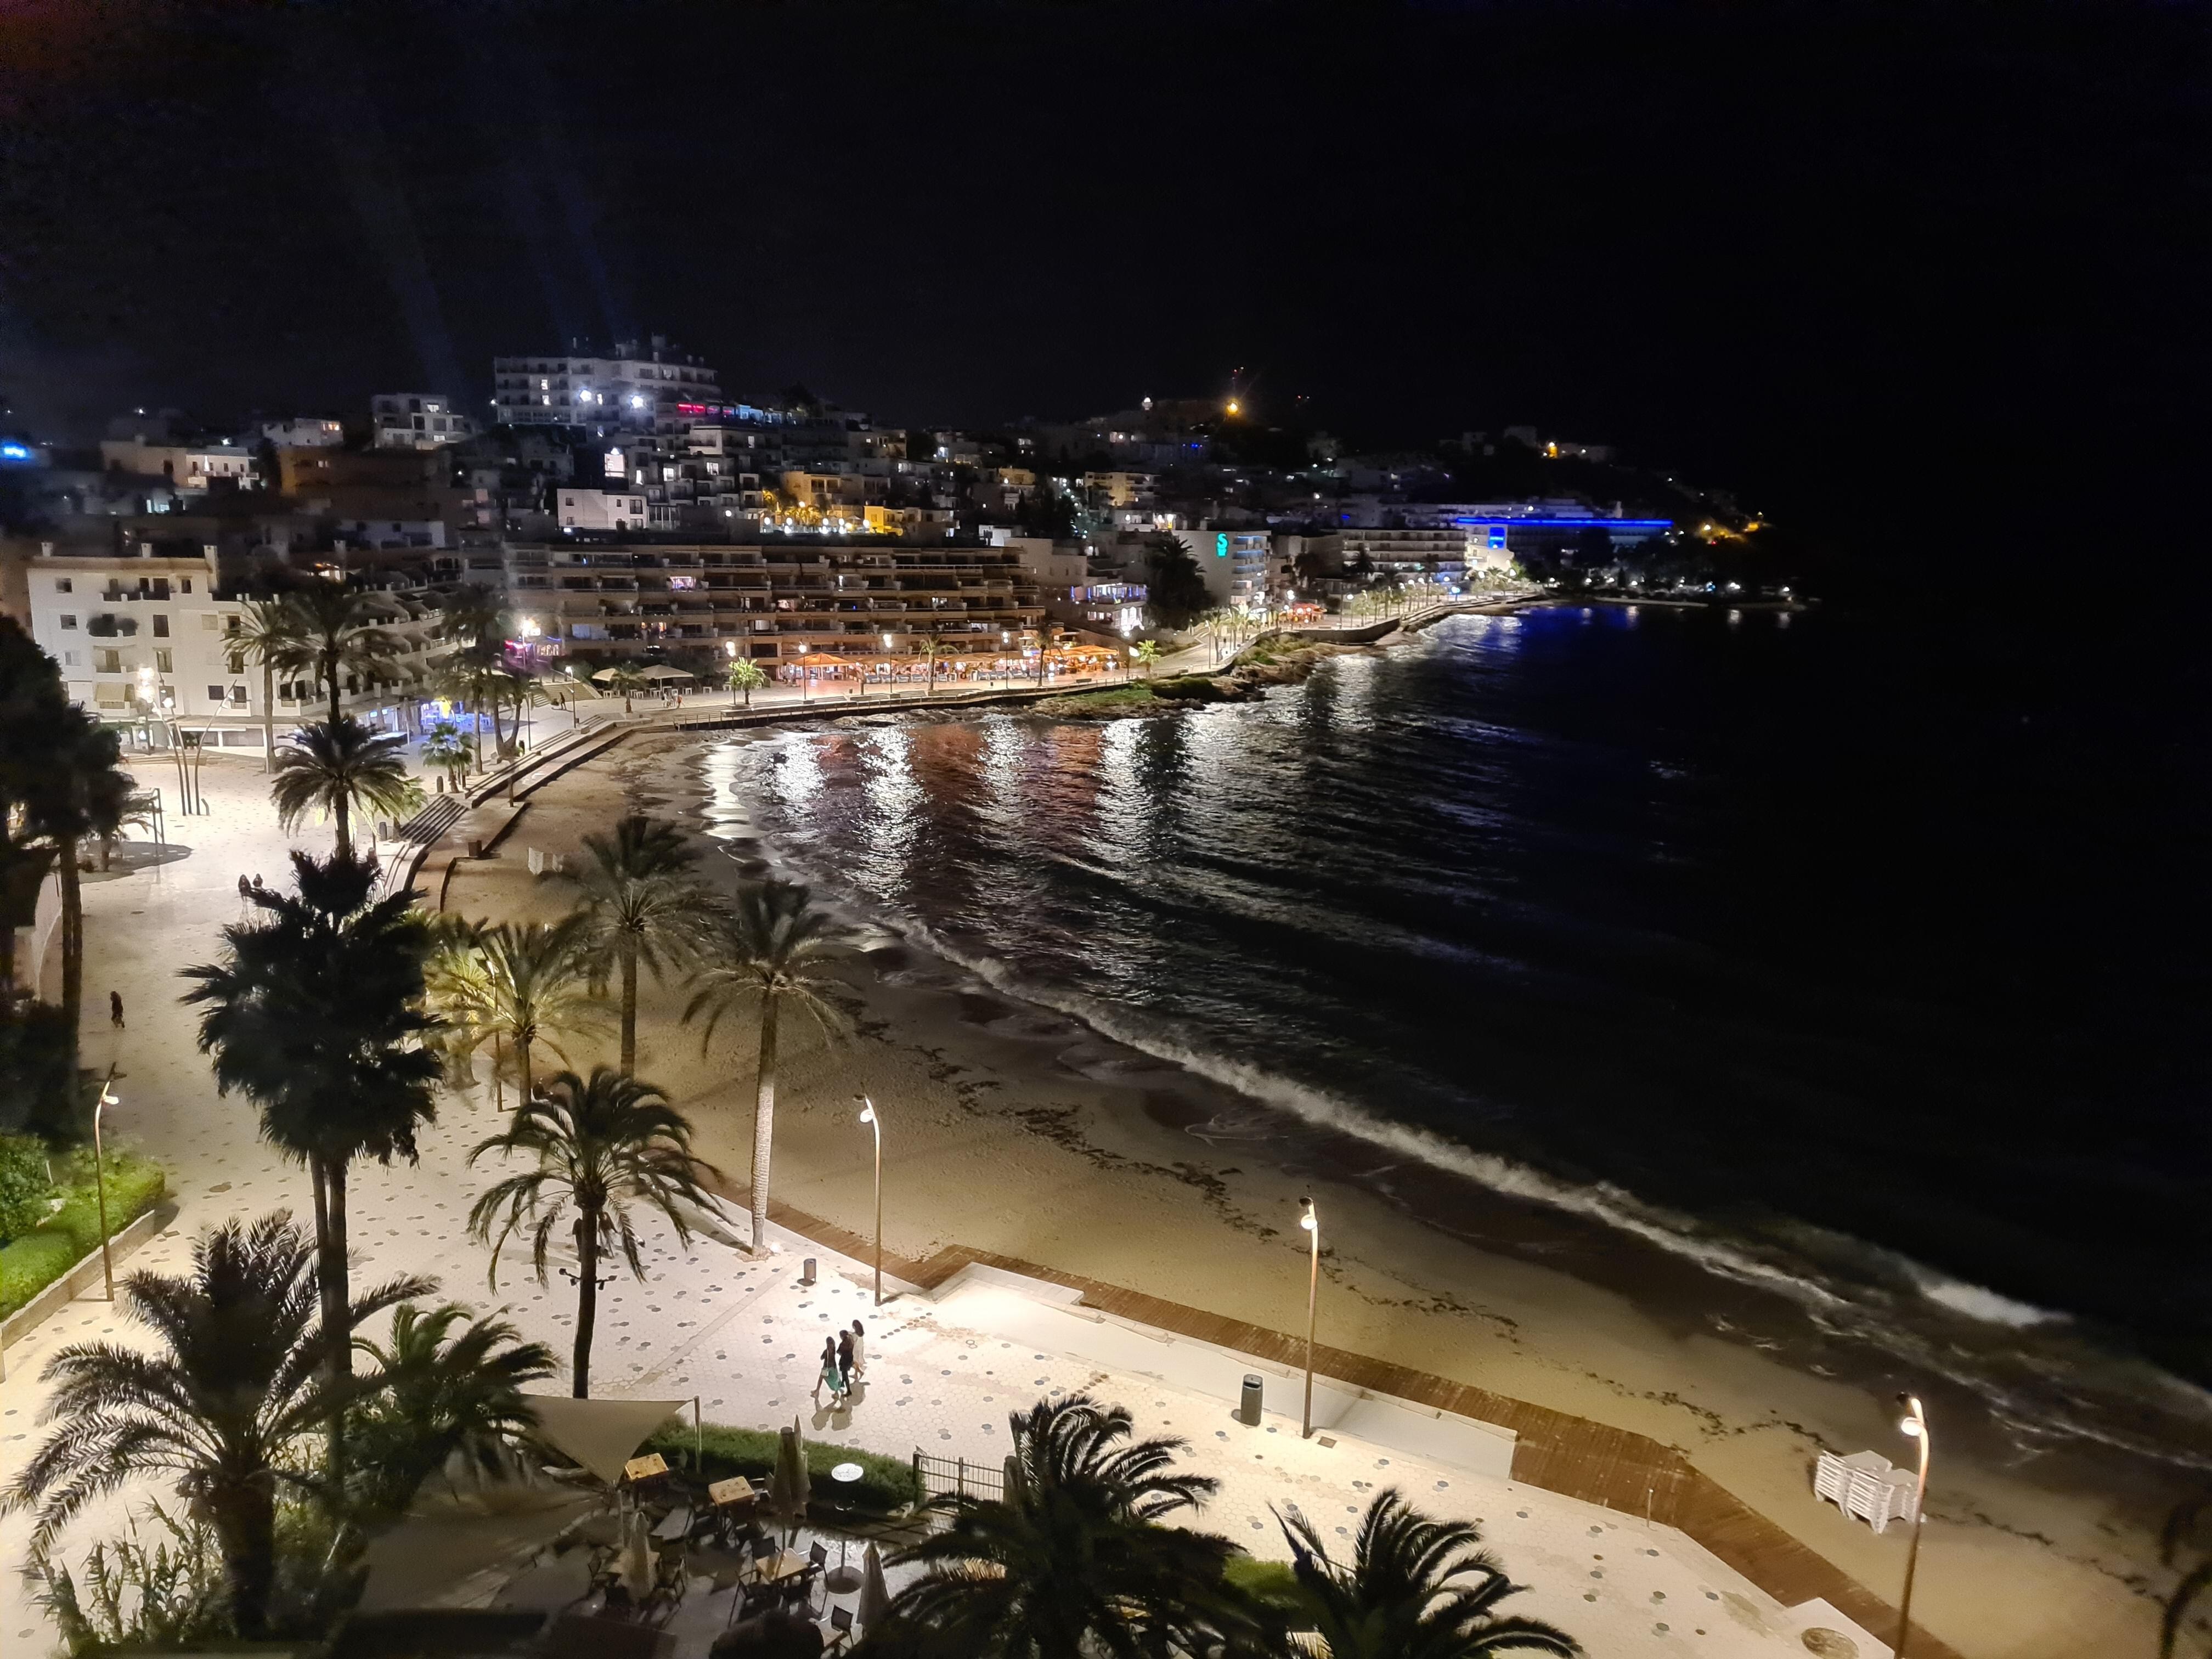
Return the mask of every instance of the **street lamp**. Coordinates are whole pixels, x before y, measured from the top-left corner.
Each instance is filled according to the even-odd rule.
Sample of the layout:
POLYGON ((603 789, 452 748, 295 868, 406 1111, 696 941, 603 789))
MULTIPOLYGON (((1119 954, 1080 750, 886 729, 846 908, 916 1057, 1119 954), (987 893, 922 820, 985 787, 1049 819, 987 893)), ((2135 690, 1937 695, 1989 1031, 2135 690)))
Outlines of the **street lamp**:
POLYGON ((874 1155, 874 1206, 875 1212, 873 1285, 874 1305, 880 1306, 882 1302, 882 1152, 880 1119, 868 1095, 861 1094, 854 1097, 863 1106, 859 1121, 870 1126, 873 1133, 874 1155))
POLYGON ((1299 1225, 1310 1234, 1310 1258, 1309 1309, 1302 1437, 1310 1437, 1312 1431, 1312 1409, 1316 1316, 1317 1292, 1319 1239, 1317 1216, 1312 1198, 1305 1197, 1300 1200, 1302 1211, 1299 1225))
POLYGON ((1932 1437, 1923 1405, 1917 1397, 1900 1392, 1895 1398, 1905 1413, 1899 1425, 1900 1431, 1918 1442, 1919 1457, 1917 1498, 1912 1533, 1909 1543, 1897 1636, 1893 1646, 1893 1659, 1904 1659, 1910 1626, 1910 1612, 1918 1550, 1923 1528, 1932 1437))
POLYGON ((115 1067, 112 1062, 108 1078, 104 1081, 95 1103, 93 1120, 95 1154, 95 1175, 104 1277, 106 1299, 112 1303, 114 1299, 112 1255, 105 1194, 104 1158, 101 1129, 101 1118, 105 1107, 112 1102, 112 1085, 115 1067))

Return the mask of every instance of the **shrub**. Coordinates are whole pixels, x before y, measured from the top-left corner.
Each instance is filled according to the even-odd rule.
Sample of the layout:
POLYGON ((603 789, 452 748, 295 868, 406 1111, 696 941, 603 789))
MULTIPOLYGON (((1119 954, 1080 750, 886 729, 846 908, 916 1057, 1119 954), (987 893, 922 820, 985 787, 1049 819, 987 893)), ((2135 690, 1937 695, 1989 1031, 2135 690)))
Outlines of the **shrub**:
MULTIPOLYGON (((892 1514, 916 1504, 921 1495, 911 1463, 906 1460, 811 1440, 806 1448, 811 1489, 817 1500, 835 1495, 860 1510, 876 1514, 892 1514), (832 1480, 830 1471, 837 1463, 858 1462, 864 1474, 848 1490, 832 1480)), ((647 1443, 646 1449, 660 1452, 672 1468, 690 1468, 696 1443, 703 1457, 702 1478, 710 1482, 743 1474, 757 1486, 764 1484, 773 1470, 781 1441, 778 1432, 705 1424, 701 1441, 696 1443, 691 1425, 674 1418, 647 1443)))
POLYGON ((1265 1607, 1283 1614, 1294 1615, 1306 1612, 1306 1597, 1290 1563, 1263 1559, 1246 1555, 1231 1556, 1224 1565, 1224 1580, 1265 1607))
MULTIPOLYGON (((15 1312, 100 1244, 99 1205, 90 1153, 72 1153, 60 1171, 64 1200, 51 1217, 0 1249, 0 1319, 15 1312)), ((106 1159, 107 1213, 111 1231, 118 1231, 158 1203, 165 1190, 165 1176, 159 1166, 136 1154, 121 1153, 106 1159)))
POLYGON ((69 1018, 60 1007, 41 1003, 14 1005, 0 998, 0 1131, 29 1130, 52 1139, 76 1139, 85 1132, 81 1091, 74 1086, 76 1058, 69 1018))
POLYGON ((17 1135, 0 1136, 0 1244, 27 1232, 45 1218, 54 1191, 45 1146, 33 1137, 17 1135))

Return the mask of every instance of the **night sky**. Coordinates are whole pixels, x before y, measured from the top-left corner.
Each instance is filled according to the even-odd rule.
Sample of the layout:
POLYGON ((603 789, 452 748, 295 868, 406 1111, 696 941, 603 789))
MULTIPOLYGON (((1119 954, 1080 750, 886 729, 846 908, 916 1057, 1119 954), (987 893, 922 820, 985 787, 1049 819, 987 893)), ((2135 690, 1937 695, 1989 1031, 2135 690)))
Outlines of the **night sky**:
POLYGON ((794 382, 896 423, 1058 418, 1223 388, 1241 366, 1260 411, 1384 444, 1525 421, 1722 484, 1805 523, 2039 536, 2050 556, 2124 491, 2171 500, 2204 432, 2208 112, 2203 9, 2176 6, 1897 3, 1477 5, 504 3, 216 5, 0 3, 0 385, 33 432, 82 440, 114 408, 175 402, 217 421, 293 409, 359 413, 373 390, 449 388, 482 407, 492 356, 586 336, 665 332, 720 368, 726 390, 757 398, 794 382))

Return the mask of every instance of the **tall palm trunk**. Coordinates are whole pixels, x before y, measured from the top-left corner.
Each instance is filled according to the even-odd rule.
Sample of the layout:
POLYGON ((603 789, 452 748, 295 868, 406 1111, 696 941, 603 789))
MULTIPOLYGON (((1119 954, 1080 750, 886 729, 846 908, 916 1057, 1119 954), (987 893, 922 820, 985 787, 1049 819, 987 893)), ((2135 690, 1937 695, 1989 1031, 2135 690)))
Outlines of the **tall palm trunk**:
POLYGON ((267 1613, 276 1572, 274 1492, 264 1479, 253 1484, 234 1486, 215 1496, 210 1506, 230 1596, 233 1618, 238 1635, 247 1641, 260 1641, 267 1637, 267 1613))
POLYGON ((325 677, 330 696, 330 720, 332 726, 336 726, 342 714, 340 679, 336 662, 331 662, 328 666, 325 677))
POLYGON ((637 946, 635 936, 624 934, 621 951, 621 1000, 620 1068, 625 1074, 635 1075, 635 1032, 637 999, 637 946))
MULTIPOLYGON (((74 1087, 77 1073, 79 1029, 83 993, 83 919, 77 838, 71 836, 60 840, 58 862, 61 900, 62 1000, 69 1043, 70 1082, 74 1087)), ((40 964, 33 964, 34 981, 40 964)))
POLYGON ((347 791, 341 789, 336 794, 334 799, 334 813, 337 851, 342 855, 349 855, 352 851, 349 826, 349 798, 347 791))
POLYGON ((519 1066, 519 1107, 526 1104, 532 1097, 532 1060, 534 1032, 526 1028, 518 1031, 516 1038, 519 1066))
POLYGON ((588 1397, 590 1357, 595 1326, 599 1228, 599 1217, 596 1212, 585 1211, 580 1213, 576 1224, 576 1240, 579 1267, 579 1297, 577 1329, 572 1360, 573 1396, 580 1399, 588 1397))
POLYGON ((775 1089, 779 1000, 772 994, 763 998, 757 1075, 751 1182, 752 1233, 751 1249, 757 1255, 765 1249, 765 1230, 769 1200, 775 1089))
MULTIPOLYGON (((325 1346, 323 1368, 334 1382, 350 1370, 350 1336, 345 1240, 344 1166, 316 1155, 308 1161, 313 1194, 317 1249, 317 1283, 325 1346)), ((334 1495, 342 1492, 344 1476, 344 1448, 341 1424, 334 1419, 329 1425, 326 1437, 327 1474, 334 1495)))
POLYGON ((263 691, 264 774, 274 770, 274 717, 273 668, 264 656, 263 662, 263 691))

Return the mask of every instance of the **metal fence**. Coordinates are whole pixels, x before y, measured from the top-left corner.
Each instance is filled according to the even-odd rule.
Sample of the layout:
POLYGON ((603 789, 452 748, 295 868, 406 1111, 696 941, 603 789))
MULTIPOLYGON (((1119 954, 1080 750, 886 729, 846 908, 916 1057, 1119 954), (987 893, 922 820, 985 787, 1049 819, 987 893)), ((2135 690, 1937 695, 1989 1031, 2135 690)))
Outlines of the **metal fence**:
POLYGON ((1005 1487, 1004 1464, 973 1462, 963 1458, 945 1459, 916 1449, 913 1455, 913 1466, 919 1490, 924 1500, 945 1493, 957 1493, 992 1500, 1003 1500, 1005 1487))

